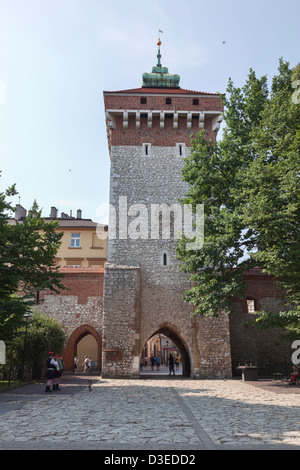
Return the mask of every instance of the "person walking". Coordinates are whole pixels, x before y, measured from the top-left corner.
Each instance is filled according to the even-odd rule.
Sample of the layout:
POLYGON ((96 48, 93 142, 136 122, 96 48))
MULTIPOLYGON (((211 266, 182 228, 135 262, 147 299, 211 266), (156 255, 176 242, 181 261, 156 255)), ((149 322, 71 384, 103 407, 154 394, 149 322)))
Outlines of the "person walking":
POLYGON ((168 359, 169 367, 169 374, 170 376, 172 371, 174 376, 175 375, 174 364, 174 359, 171 353, 170 352, 169 361, 168 359))
POLYGON ((82 364, 84 367, 83 374, 85 374, 87 372, 88 368, 88 356, 86 355, 85 354, 84 361, 82 364))
POLYGON ((91 367, 92 363, 91 356, 87 356, 86 354, 84 361, 82 365, 84 366, 84 369, 83 374, 85 374, 90 375, 91 371, 91 367))
POLYGON ((156 358, 156 365, 158 371, 160 367, 160 358, 158 355, 156 358))
POLYGON ((58 353, 55 356, 55 359, 57 363, 56 370, 54 371, 53 386, 53 391, 60 390, 62 389, 59 387, 63 369, 64 369, 64 365, 63 360, 58 353))
POLYGON ((53 358, 53 352, 49 352, 48 355, 48 357, 46 361, 46 371, 45 375, 46 379, 46 387, 45 392, 51 392, 50 386, 53 384, 54 375, 58 364, 57 363, 53 358))
POLYGON ((78 362, 77 356, 75 354, 73 362, 73 370, 75 376, 76 374, 76 373, 78 362))

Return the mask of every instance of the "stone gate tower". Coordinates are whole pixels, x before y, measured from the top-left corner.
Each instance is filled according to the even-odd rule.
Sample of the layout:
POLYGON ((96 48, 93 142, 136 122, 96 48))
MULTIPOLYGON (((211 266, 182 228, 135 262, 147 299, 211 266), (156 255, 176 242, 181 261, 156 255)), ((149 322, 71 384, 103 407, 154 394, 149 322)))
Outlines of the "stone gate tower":
POLYGON ((218 94, 200 92, 183 89, 179 86, 180 76, 169 73, 167 68, 161 65, 160 39, 158 43, 157 65, 153 67, 151 73, 144 73, 141 88, 111 92, 105 91, 104 96, 108 142, 111 162, 110 181, 110 211, 108 253, 108 261, 105 268, 104 285, 103 350, 102 372, 104 377, 134 377, 139 375, 140 356, 144 344, 153 334, 162 333, 174 340, 181 354, 184 374, 199 377, 231 376, 231 361, 228 318, 222 317, 216 319, 191 319, 192 307, 182 301, 183 292, 190 287, 188 276, 179 271, 175 253, 176 235, 182 226, 183 216, 179 200, 188 189, 181 178, 181 171, 190 149, 191 135, 204 128, 208 139, 215 140, 222 118, 222 103, 218 94))

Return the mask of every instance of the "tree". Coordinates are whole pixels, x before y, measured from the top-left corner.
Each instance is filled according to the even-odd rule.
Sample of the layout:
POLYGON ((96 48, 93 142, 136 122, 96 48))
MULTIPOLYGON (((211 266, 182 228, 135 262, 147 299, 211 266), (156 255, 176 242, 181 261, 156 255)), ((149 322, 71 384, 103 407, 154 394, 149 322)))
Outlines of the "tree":
POLYGON ((26 369, 31 378, 35 379, 41 377, 46 358, 50 350, 60 355, 64 349, 66 338, 66 334, 62 325, 54 319, 42 314, 36 307, 33 311, 33 315, 27 325, 23 326, 17 330, 9 346, 8 355, 9 359, 15 363, 20 364, 23 362, 26 366, 26 369), (26 345, 25 342, 25 334, 26 336, 26 345))
MULTIPOLYGON (((294 314, 299 318, 298 307, 300 300, 300 259, 299 255, 300 189, 299 173, 300 163, 300 105, 292 99, 295 92, 293 85, 300 77, 300 65, 291 70, 288 64, 280 60, 278 74, 273 79, 271 90, 269 94, 265 75, 259 80, 251 69, 244 88, 235 88, 230 79, 227 90, 230 98, 224 98, 225 110, 224 118, 226 126, 221 141, 213 143, 205 139, 203 132, 192 140, 191 155, 187 158, 182 177, 189 184, 189 191, 182 202, 192 204, 204 204, 205 222, 205 240, 201 250, 189 251, 184 237, 179 243, 177 250, 182 270, 192 273, 191 280, 197 284, 185 294, 185 300, 194 304, 194 314, 215 315, 222 309, 229 313, 231 296, 245 297, 244 272, 254 267, 260 267, 262 271, 275 276, 282 290, 282 296, 293 309, 294 314)), ((283 312, 275 317, 271 312, 262 312, 257 323, 266 326, 278 322, 282 327, 283 319, 291 326, 287 313, 283 312)))
POLYGON ((47 223, 43 218, 36 202, 34 202, 33 206, 25 220, 12 224, 9 218, 9 211, 15 210, 7 198, 17 194, 14 185, 6 191, 0 194, 0 339, 9 342, 14 332, 24 321, 24 314, 29 311, 34 303, 36 292, 40 290, 47 289, 57 292, 64 287, 62 283, 62 275, 53 261, 60 244, 62 233, 57 233, 58 224, 54 222, 47 223))

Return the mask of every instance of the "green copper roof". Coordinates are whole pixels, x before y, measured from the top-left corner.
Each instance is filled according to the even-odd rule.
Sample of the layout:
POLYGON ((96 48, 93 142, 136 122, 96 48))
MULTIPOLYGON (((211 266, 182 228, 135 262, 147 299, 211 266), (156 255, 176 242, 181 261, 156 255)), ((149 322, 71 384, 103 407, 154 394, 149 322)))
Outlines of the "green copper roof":
POLYGON ((156 66, 152 67, 152 73, 144 73, 142 76, 143 81, 142 83, 142 87, 156 87, 175 88, 179 88, 180 75, 174 74, 169 74, 167 67, 162 67, 161 62, 161 57, 160 48, 161 42, 159 38, 157 43, 158 47, 158 53, 157 55, 158 61, 156 66))

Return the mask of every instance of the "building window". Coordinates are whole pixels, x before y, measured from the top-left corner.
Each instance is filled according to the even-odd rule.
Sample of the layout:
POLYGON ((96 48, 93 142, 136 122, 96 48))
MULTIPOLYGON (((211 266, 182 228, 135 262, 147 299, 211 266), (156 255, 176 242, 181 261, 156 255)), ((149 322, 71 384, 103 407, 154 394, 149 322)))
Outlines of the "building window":
POLYGON ((151 152, 151 144, 149 143, 143 143, 142 146, 143 155, 145 156, 149 156, 151 152))
POLYGON ((160 262, 161 266, 170 266, 170 257, 168 253, 166 252, 162 252, 160 255, 160 262))
POLYGON ((199 105, 199 99, 193 99, 193 105, 199 105))
POLYGON ((247 299, 247 313, 250 314, 254 314, 256 310, 256 303, 254 299, 247 299))
POLYGON ((166 98, 166 104, 171 104, 172 103, 171 98, 166 98))
POLYGON ((79 248, 80 246, 80 233, 71 233, 70 246, 70 247, 75 248, 79 248))
POLYGON ((146 104, 147 102, 147 98, 143 97, 140 99, 140 103, 142 104, 146 104))
POLYGON ((186 150, 185 143, 176 143, 177 153, 178 156, 181 157, 185 157, 186 153, 186 150))

